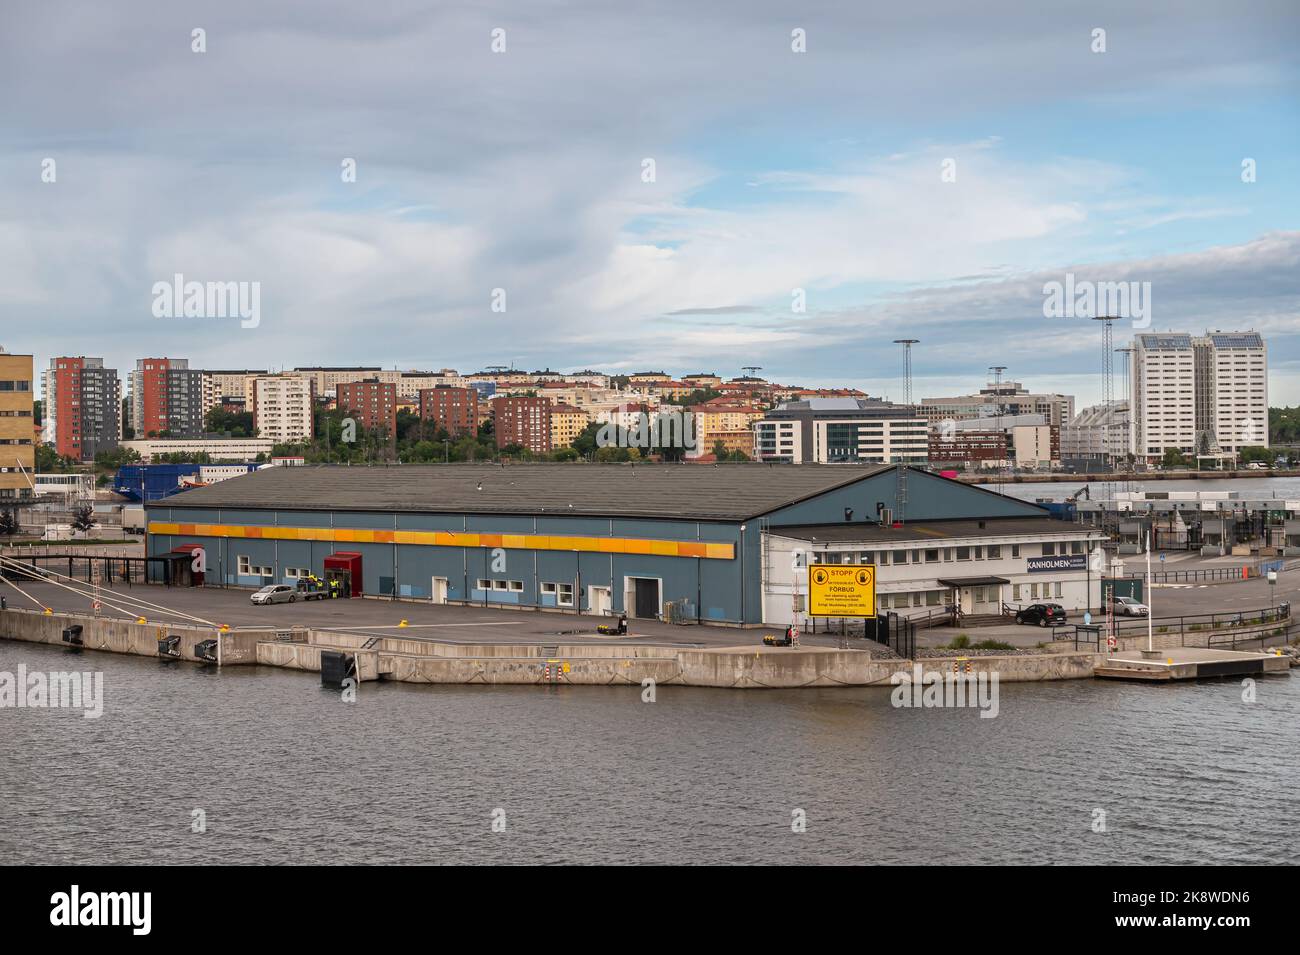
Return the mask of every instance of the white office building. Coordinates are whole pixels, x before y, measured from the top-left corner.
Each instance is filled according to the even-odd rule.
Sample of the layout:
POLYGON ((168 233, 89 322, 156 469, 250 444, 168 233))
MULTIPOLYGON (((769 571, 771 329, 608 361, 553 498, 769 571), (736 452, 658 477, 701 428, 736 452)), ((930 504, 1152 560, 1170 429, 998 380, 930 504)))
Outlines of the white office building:
POLYGON ((1189 459, 1234 459, 1243 447, 1268 447, 1267 347, 1258 332, 1242 332, 1212 332, 1200 337, 1182 333, 1140 334, 1135 337, 1130 378, 1133 419, 1130 438, 1131 451, 1140 460, 1158 464, 1169 449, 1176 449, 1189 459))
POLYGON ((928 463, 928 429, 925 419, 908 407, 870 399, 842 398, 813 398, 784 403, 754 424, 756 458, 761 461, 787 463, 903 463, 923 466, 928 463))
POLYGON ((1104 532, 1086 525, 1043 518, 990 518, 984 519, 927 520, 897 525, 854 523, 773 529, 768 536, 765 566, 769 569, 764 592, 764 620, 770 623, 798 622, 807 603, 807 563, 873 565, 876 569, 877 612, 916 618, 941 616, 949 606, 958 606, 964 615, 986 616, 1002 614, 1004 605, 1014 611, 1039 602, 1059 603, 1069 612, 1100 606, 1104 532))
POLYGON ((1129 452, 1131 419, 1128 400, 1117 400, 1108 405, 1100 404, 1083 409, 1060 431, 1060 456, 1064 462, 1107 463, 1123 459, 1129 452))
POLYGON ((204 454, 214 461, 254 462, 258 456, 269 457, 275 442, 266 438, 232 438, 213 437, 194 439, 145 439, 121 441, 121 448, 139 453, 142 463, 151 463, 157 456, 178 454, 193 455, 204 454))

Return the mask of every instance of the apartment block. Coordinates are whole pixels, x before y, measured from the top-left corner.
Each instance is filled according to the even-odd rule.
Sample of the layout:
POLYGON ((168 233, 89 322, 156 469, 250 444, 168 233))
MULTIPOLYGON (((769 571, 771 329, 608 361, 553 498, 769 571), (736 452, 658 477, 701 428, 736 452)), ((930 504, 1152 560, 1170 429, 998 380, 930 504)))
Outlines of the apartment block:
POLYGON ((312 378, 291 374, 257 377, 252 382, 254 423, 260 438, 268 438, 278 444, 304 443, 314 437, 314 383, 312 378))
POLYGON ((1110 463, 1122 459, 1129 453, 1131 418, 1128 400, 1116 400, 1109 405, 1097 405, 1082 409, 1070 423, 1060 430, 1060 450, 1062 461, 1069 465, 1110 463))
POLYGON ((478 390, 470 387, 448 387, 423 388, 419 392, 419 412, 421 419, 447 431, 449 435, 456 437, 475 433, 479 425, 480 403, 478 390))
POLYGON ((396 412, 397 396, 395 383, 367 379, 361 381, 336 384, 336 407, 347 412, 365 429, 380 431, 390 437, 396 437, 396 412))
POLYGON ((753 424, 764 417, 764 411, 751 406, 712 403, 692 406, 688 410, 693 414, 698 454, 712 454, 719 441, 726 452, 740 451, 747 457, 755 457, 753 424))
POLYGON ((181 438, 199 437, 203 434, 205 409, 203 372, 189 368, 187 359, 163 358, 147 358, 137 360, 136 368, 129 376, 131 422, 136 437, 143 438, 162 436, 181 438))
POLYGON ((453 369, 443 369, 438 372, 422 372, 416 371, 400 372, 394 382, 398 398, 413 399, 418 405, 420 393, 425 390, 440 387, 465 388, 468 380, 453 369))
POLYGON ((42 440, 59 454, 80 461, 92 461, 96 453, 117 448, 121 435, 121 385, 116 369, 105 369, 102 358, 60 357, 51 359, 50 367, 43 372, 43 426, 42 440))
POLYGON ((571 447, 573 443, 582 433, 591 420, 585 411, 565 404, 556 404, 551 407, 551 443, 553 448, 571 447))
POLYGON ((543 397, 517 396, 505 396, 492 399, 492 407, 496 444, 499 449, 512 445, 518 445, 535 453, 548 453, 551 449, 551 403, 543 397))
MULTIPOLYGON (((311 380, 314 394, 325 397, 336 396, 336 388, 339 384, 364 380, 368 378, 392 381, 392 377, 386 378, 382 369, 377 366, 310 366, 297 368, 283 374, 301 376, 311 380)), ((400 377, 400 372, 391 372, 387 375, 400 377)))
POLYGON ((248 405, 251 401, 250 391, 252 379, 269 374, 267 370, 206 370, 202 371, 204 415, 213 408, 229 407, 235 404, 248 405))
POLYGON ((19 502, 32 497, 32 477, 35 467, 35 447, 33 377, 34 373, 33 355, 12 355, 0 347, 0 505, 19 502))

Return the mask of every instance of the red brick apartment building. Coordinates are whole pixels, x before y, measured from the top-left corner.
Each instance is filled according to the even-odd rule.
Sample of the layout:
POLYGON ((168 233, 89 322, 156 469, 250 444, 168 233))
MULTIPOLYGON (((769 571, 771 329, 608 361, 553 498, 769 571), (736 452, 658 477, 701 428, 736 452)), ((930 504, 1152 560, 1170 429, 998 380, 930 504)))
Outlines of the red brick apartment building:
POLYGON ((336 385, 336 407, 355 417, 360 425, 367 429, 379 430, 391 437, 396 436, 396 413, 397 405, 396 384, 389 382, 381 382, 375 378, 352 382, 341 382, 336 385))
POLYGON ((497 449, 516 444, 535 453, 548 453, 552 450, 551 427, 551 404, 546 398, 527 396, 508 396, 493 398, 492 405, 497 449))
POLYGON ((420 418, 444 429, 453 437, 476 433, 479 417, 479 399, 477 389, 446 386, 419 390, 420 418))

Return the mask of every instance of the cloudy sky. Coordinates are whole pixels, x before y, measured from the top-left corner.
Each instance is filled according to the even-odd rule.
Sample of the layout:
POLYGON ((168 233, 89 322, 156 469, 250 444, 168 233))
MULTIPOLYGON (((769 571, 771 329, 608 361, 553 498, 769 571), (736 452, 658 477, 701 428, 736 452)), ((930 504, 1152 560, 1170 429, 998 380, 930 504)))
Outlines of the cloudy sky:
POLYGON ((1032 387, 1066 390, 1086 404, 1099 397, 1100 330, 1082 318, 1044 318, 1044 283, 1063 280, 1150 282, 1153 329, 1258 328, 1271 345, 1272 403, 1300 403, 1300 14, 1294 0, 1133 4, 1129 2, 694 3, 477 2, 50 1, 5 5, 0 52, 0 342, 11 351, 102 356, 124 372, 141 356, 188 357, 195 368, 352 364, 471 370, 487 365, 736 374, 752 363, 768 378, 901 396, 898 337, 913 337, 917 396, 960 393, 980 386, 993 364, 1032 387), (188 280, 260 282, 261 322, 251 329, 230 318, 156 318, 152 287, 179 272, 188 280), (493 311, 493 289, 505 289, 506 311, 493 311), (803 289, 807 310, 793 310, 793 289, 803 289), (193 30, 203 29, 206 52, 194 52, 193 30), (504 30, 504 52, 493 52, 493 30, 504 30), (340 174, 355 159, 356 182, 340 174))

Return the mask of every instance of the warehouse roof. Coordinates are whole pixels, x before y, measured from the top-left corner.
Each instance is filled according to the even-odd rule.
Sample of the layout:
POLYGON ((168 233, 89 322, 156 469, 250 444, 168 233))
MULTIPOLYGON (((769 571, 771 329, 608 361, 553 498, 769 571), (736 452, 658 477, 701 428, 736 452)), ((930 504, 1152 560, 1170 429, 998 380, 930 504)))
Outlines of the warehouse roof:
POLYGON ((331 465, 272 467, 169 497, 155 506, 190 508, 220 508, 582 515, 586 516, 676 518, 691 520, 744 520, 869 477, 892 467, 888 465, 784 465, 738 464, 710 467, 701 465, 553 464, 500 465, 478 464, 353 467, 331 465))
POLYGON ((1039 518, 991 518, 980 520, 969 519, 905 523, 902 527, 882 526, 876 523, 863 521, 829 525, 807 525, 774 527, 771 533, 784 537, 820 543, 896 543, 988 537, 1009 537, 1071 534, 1077 536, 1089 531, 1100 538, 1102 531, 1077 523, 1045 517, 1039 518))

